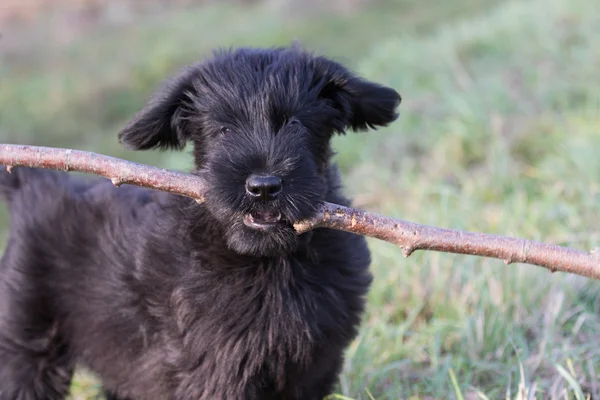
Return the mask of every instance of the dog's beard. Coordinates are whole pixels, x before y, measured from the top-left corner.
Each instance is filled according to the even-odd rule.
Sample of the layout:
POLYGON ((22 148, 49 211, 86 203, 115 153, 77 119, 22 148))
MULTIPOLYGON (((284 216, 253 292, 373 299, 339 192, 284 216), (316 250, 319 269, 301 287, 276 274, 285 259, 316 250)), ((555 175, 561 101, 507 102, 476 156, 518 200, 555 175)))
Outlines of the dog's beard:
POLYGON ((312 215, 315 211, 314 203, 306 201, 292 203, 288 201, 277 201, 272 204, 260 206, 255 205, 243 208, 243 210, 229 214, 224 220, 226 241, 229 248, 241 254, 263 257, 279 256, 292 253, 297 250, 300 240, 293 226, 294 222, 312 215), (270 224, 261 224, 260 215, 270 215, 272 220, 270 224))
POLYGON ((254 256, 267 257, 279 256, 292 253, 298 248, 299 241, 298 236, 290 223, 283 221, 271 226, 264 230, 261 230, 249 227, 243 222, 244 215, 242 214, 226 227, 225 237, 228 247, 237 253, 254 256))
POLYGON ((288 197, 283 195, 281 199, 265 204, 258 204, 247 201, 242 197, 236 198, 237 202, 223 202, 223 197, 218 201, 209 194, 205 205, 223 228, 225 242, 230 249, 240 254, 262 257, 279 256, 292 253, 297 250, 300 243, 302 242, 293 227, 294 222, 312 216, 316 210, 316 205, 322 199, 313 192, 304 196, 288 197), (268 216, 270 224, 261 224, 260 216, 268 216), (230 204, 229 208, 224 204, 230 204))

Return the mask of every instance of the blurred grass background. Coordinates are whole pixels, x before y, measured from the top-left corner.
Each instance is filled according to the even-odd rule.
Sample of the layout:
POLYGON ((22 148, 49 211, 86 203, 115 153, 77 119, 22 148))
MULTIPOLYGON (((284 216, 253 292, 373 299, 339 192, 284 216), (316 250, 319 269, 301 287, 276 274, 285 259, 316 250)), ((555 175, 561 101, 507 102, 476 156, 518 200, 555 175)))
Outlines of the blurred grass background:
MULTIPOLYGON (((342 61, 370 79, 393 86, 403 95, 402 116, 393 126, 377 132, 335 138, 335 144, 348 192, 355 196, 355 206, 408 220, 445 227, 518 236, 583 249, 599 246, 600 232, 600 3, 596 0, 336 0, 264 0, 239 2, 107 0, 6 0, 0 8, 0 142, 68 147, 98 152, 175 169, 188 170, 192 161, 188 153, 128 153, 117 144, 116 131, 139 109, 158 82, 186 64, 202 59, 215 47, 286 45, 297 38, 304 46, 342 61)), ((346 363, 335 399, 600 399, 600 286, 596 281, 522 265, 505 266, 501 261, 445 254, 420 252, 405 260, 395 246, 372 240, 374 283, 369 299, 369 307, 359 336, 348 350, 346 363)), ((73 384, 72 399, 97 399, 99 387, 91 375, 81 371, 73 384)), ((9 220, 2 209, 0 231, 5 231, 9 220)))

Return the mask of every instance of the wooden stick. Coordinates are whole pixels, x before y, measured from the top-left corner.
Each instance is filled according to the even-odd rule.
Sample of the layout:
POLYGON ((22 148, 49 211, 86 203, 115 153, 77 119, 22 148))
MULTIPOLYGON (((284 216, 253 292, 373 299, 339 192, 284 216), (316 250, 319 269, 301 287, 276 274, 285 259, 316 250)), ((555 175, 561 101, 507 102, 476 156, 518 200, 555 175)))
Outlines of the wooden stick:
MULTIPOLYGON (((519 262, 545 267, 551 272, 566 272, 600 280, 600 251, 588 252, 521 239, 488 234, 467 232, 427 226, 395 219, 330 203, 323 203, 312 218, 294 223, 297 232, 301 233, 317 228, 327 228, 345 231, 377 238, 400 246, 406 258, 417 250, 431 250, 443 252, 474 255, 502 259, 507 264, 519 262)), ((9 172, 12 167, 20 166, 84 172, 107 177, 117 186, 124 184, 131 184, 165 191, 192 198, 201 203, 207 190, 205 182, 198 176, 166 170, 89 152, 65 149, 18 145, 0 144, 0 165, 6 165, 9 172)))

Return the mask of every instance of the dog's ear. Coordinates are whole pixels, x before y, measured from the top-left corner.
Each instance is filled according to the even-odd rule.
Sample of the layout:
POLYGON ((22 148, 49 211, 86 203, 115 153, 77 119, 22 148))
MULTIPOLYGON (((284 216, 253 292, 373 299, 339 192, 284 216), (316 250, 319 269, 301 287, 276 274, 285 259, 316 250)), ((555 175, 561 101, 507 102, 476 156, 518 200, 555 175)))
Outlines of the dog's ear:
POLYGON ((164 82, 159 89, 155 92, 147 103, 119 133, 119 142, 128 148, 136 150, 144 150, 153 148, 168 149, 181 149, 185 147, 186 141, 190 138, 189 121, 192 97, 195 92, 193 82, 200 72, 198 65, 183 70, 179 75, 164 82))
POLYGON ((342 112, 344 125, 340 131, 350 128, 355 131, 360 131, 388 125, 398 118, 397 108, 401 101, 401 97, 394 89, 360 78, 341 65, 331 60, 320 58, 317 63, 320 67, 323 80, 319 96, 329 101, 332 106, 342 112))

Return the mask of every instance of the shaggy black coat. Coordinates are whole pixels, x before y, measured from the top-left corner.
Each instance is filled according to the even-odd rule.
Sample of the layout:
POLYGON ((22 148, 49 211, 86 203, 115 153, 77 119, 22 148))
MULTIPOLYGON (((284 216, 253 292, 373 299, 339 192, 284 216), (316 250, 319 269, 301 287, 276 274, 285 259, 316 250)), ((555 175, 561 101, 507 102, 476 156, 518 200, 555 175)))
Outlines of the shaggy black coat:
POLYGON ((133 149, 182 149, 189 140, 194 144, 195 173, 204 176, 209 188, 205 204, 175 195, 130 186, 116 188, 106 179, 81 179, 59 172, 15 167, 10 175, 0 169, 0 196, 9 203, 11 219, 10 236, 0 264, 0 400, 61 399, 66 395, 75 364, 86 366, 100 378, 110 399, 321 399, 332 391, 342 364, 344 349, 356 335, 371 279, 368 269, 371 257, 363 237, 335 230, 319 229, 297 236, 291 223, 311 215, 320 201, 349 205, 341 192, 337 169, 331 162, 330 138, 334 133, 383 126, 396 119, 400 96, 393 90, 359 78, 336 62, 293 48, 243 49, 217 52, 210 60, 190 67, 164 85, 120 133, 121 142, 133 149))

